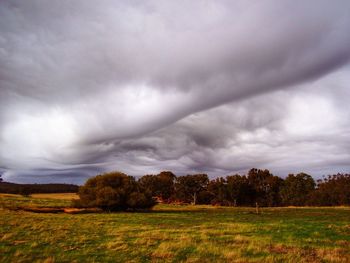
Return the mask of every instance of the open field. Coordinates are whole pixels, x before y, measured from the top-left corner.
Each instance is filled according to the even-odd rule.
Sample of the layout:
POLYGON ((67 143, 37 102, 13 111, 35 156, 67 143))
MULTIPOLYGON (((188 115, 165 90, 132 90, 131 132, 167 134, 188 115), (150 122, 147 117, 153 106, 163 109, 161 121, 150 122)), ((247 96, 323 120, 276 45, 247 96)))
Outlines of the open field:
POLYGON ((75 193, 56 193, 52 194, 32 194, 31 197, 35 198, 52 199, 68 200, 77 199, 79 198, 77 194, 75 193))
MULTIPOLYGON (((254 208, 229 208, 206 206, 191 206, 157 205, 152 212, 142 213, 114 213, 69 215, 64 213, 56 214, 39 214, 21 211, 0 210, 0 262, 113 262, 273 262, 350 262, 350 208, 270 208, 262 209, 260 214, 255 214, 254 208)), ((68 193, 65 199, 61 193, 56 200, 49 195, 30 198, 12 195, 0 195, 2 206, 30 205, 43 207, 50 206, 69 206, 72 195, 68 193)))

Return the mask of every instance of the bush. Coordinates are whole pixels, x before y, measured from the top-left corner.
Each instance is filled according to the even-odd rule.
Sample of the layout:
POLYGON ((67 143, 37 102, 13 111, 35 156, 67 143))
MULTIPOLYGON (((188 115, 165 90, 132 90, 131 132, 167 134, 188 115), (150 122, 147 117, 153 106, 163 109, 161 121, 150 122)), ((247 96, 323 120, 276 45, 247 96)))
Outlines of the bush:
POLYGON ((104 174, 88 179, 84 186, 80 186, 78 194, 81 200, 75 202, 75 206, 82 207, 97 207, 109 211, 144 209, 148 209, 154 206, 155 202, 150 192, 139 185, 132 176, 127 176, 126 174, 118 172, 113 172, 104 174))

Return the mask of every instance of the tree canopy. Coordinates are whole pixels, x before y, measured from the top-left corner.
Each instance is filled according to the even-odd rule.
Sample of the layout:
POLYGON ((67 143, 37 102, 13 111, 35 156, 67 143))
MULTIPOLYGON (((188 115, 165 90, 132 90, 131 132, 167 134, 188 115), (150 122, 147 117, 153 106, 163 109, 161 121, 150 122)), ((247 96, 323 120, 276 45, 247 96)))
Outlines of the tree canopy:
POLYGON ((112 211, 133 209, 131 210, 140 209, 147 209, 152 207, 156 204, 152 196, 152 192, 148 189, 143 187, 136 181, 134 177, 118 172, 112 172, 93 177, 87 180, 86 184, 79 188, 78 194, 80 198, 79 203, 81 206, 88 207, 98 207, 104 210, 112 211))

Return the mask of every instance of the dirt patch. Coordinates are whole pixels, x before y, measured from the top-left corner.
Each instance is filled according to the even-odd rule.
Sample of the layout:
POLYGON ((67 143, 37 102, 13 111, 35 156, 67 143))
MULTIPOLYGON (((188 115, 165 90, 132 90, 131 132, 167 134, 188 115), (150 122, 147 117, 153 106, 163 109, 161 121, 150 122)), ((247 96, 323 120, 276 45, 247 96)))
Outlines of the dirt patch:
POLYGON ((76 214, 93 213, 99 213, 103 212, 103 210, 99 208, 64 208, 64 213, 72 214, 76 214))

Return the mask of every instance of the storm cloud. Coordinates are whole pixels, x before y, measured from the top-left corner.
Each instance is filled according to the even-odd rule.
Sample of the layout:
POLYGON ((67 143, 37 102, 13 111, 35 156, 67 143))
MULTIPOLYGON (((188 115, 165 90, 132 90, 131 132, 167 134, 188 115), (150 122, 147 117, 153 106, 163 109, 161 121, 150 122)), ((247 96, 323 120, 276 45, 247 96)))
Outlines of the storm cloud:
POLYGON ((194 172, 206 172, 213 176, 245 171, 252 167, 265 167, 282 176, 289 172, 305 171, 317 176, 340 171, 348 171, 350 166, 350 117, 349 102, 350 66, 350 5, 349 1, 318 1, 311 1, 130 1, 1 1, 0 9, 0 166, 7 181, 52 181, 81 182, 88 176, 108 170, 121 170, 133 175, 141 175, 167 169, 179 174, 194 172))

